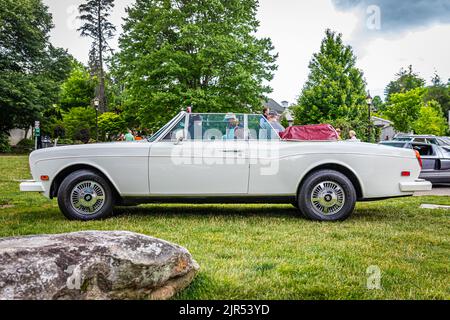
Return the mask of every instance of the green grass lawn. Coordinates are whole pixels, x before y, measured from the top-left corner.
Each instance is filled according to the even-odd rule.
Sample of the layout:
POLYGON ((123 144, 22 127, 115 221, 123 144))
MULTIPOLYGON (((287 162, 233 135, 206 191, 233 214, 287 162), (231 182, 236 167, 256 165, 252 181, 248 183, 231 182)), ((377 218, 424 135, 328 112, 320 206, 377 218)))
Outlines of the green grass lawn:
POLYGON ((128 230, 157 237, 174 242, 188 248, 202 268, 189 288, 176 297, 180 299, 450 299, 449 277, 450 247, 450 212, 445 210, 430 210, 418 208, 421 203, 450 204, 450 197, 414 197, 358 204, 354 214, 348 221, 337 223, 323 223, 307 221, 297 216, 296 211, 289 205, 148 205, 133 208, 119 208, 116 217, 104 221, 86 222, 67 221, 59 211, 56 200, 48 200, 39 194, 18 192, 18 179, 30 178, 26 156, 0 156, 0 237, 46 233, 58 233, 82 230, 128 230), (366 270, 370 265, 376 265, 382 270, 381 290, 367 290, 366 285, 367 277, 366 270))

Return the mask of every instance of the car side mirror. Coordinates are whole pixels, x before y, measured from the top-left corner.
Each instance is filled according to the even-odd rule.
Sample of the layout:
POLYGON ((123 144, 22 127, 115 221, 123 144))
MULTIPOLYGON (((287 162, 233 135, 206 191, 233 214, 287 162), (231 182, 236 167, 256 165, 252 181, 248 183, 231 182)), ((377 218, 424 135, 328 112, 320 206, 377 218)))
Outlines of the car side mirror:
POLYGON ((176 131, 175 136, 175 143, 176 145, 181 143, 184 139, 184 134, 183 130, 179 129, 181 130, 176 131))

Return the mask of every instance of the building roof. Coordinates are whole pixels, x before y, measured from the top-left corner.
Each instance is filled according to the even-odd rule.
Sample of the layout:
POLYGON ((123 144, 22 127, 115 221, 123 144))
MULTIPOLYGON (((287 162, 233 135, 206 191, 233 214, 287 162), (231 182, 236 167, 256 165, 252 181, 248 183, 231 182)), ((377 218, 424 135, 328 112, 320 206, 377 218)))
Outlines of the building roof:
POLYGON ((280 114, 282 114, 285 110, 285 108, 274 100, 270 98, 268 100, 263 103, 264 107, 267 107, 271 110, 273 110, 280 114))

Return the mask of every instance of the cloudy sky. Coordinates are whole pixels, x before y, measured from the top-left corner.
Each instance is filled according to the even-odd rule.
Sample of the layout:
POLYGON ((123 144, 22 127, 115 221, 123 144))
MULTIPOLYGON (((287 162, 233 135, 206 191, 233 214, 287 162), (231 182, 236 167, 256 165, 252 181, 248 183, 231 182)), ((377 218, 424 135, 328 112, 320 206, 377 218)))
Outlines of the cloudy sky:
MULTIPOLYGON (((358 67, 362 69, 372 95, 382 95, 386 85, 402 67, 406 67, 411 64, 418 73, 429 82, 435 71, 445 80, 450 79, 450 0, 261 0, 258 15, 261 25, 258 34, 262 37, 270 37, 279 55, 278 63, 279 67, 271 84, 274 91, 270 96, 279 102, 285 100, 294 103, 308 75, 308 64, 313 53, 318 51, 325 29, 330 28, 342 33, 345 41, 353 47, 358 59, 358 67)), ((87 55, 90 44, 89 39, 80 38, 76 30, 79 25, 77 7, 83 0, 44 0, 53 16, 55 26, 50 37, 54 45, 67 48, 69 52, 82 62, 87 62, 87 55)), ((116 0, 116 6, 112 14, 112 22, 119 27, 125 14, 125 8, 133 4, 134 0, 116 0)), ((117 38, 111 42, 113 48, 117 48, 117 38)))

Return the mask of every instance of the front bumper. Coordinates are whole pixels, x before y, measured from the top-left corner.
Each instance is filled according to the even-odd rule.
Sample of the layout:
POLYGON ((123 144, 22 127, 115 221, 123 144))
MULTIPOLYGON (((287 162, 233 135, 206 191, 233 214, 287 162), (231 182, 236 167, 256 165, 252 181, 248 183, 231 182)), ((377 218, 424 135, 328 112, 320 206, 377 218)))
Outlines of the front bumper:
POLYGON ((417 180, 410 182, 400 182, 400 190, 403 192, 428 191, 432 190, 432 183, 423 179, 417 179, 417 180))
POLYGON ((28 180, 20 183, 20 191, 25 192, 44 192, 45 190, 43 185, 41 182, 37 182, 33 180, 28 180))

